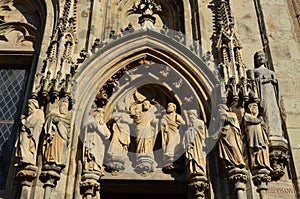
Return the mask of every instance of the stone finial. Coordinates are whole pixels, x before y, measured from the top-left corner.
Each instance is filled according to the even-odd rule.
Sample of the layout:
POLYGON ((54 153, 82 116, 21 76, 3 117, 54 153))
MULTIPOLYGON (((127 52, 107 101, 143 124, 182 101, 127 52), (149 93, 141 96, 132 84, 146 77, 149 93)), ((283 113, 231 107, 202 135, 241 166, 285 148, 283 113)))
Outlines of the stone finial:
POLYGON ((155 24, 156 17, 152 16, 162 11, 161 6, 155 3, 154 0, 142 0, 138 5, 134 5, 132 8, 133 12, 141 15, 139 18, 139 23, 143 28, 147 28, 152 29, 154 24, 155 24))

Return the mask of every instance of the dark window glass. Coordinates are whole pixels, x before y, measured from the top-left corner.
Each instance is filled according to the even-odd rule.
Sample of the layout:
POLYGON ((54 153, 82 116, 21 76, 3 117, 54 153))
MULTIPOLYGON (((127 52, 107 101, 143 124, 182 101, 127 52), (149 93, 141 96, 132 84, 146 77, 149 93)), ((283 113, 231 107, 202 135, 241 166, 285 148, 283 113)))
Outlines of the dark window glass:
POLYGON ((10 162, 17 132, 17 126, 19 123, 20 114, 23 101, 24 97, 24 93, 27 81, 26 80, 26 69, 12 67, 6 66, 7 67, 0 66, 0 189, 3 189, 5 187, 7 176, 9 170, 10 162))

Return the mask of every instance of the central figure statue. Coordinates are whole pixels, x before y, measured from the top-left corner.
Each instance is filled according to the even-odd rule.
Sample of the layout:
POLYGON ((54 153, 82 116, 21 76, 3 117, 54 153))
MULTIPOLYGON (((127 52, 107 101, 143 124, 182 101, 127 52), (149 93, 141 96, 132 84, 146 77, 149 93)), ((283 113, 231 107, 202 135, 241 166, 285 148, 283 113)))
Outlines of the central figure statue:
POLYGON ((146 100, 140 104, 136 105, 134 109, 134 111, 133 120, 136 125, 136 142, 137 164, 136 169, 137 171, 142 173, 153 172, 153 165, 154 161, 153 148, 155 143, 157 130, 157 120, 154 114, 151 110, 151 106, 150 101, 146 100))

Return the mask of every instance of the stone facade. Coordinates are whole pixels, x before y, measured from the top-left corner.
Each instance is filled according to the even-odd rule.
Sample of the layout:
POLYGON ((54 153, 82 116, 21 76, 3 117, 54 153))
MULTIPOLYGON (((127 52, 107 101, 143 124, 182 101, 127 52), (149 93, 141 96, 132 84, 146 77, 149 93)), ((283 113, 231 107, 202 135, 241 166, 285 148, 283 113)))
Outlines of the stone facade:
POLYGON ((212 198, 300 198, 300 128, 299 123, 300 107, 298 83, 300 57, 299 26, 299 1, 235 0, 194 1, 180 0, 176 1, 166 0, 105 0, 99 1, 65 0, 61 1, 8 0, 0 2, 0 79, 1 85, 0 106, 0 198, 98 198, 185 198, 189 199, 212 198))

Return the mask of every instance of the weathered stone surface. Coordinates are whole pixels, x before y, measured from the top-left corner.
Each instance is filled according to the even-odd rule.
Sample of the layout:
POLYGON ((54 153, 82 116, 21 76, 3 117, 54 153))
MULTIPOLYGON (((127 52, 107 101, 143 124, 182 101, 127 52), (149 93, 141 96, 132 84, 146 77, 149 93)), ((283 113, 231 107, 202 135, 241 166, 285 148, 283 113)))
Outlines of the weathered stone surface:
MULTIPOLYGON (((159 189, 151 182, 184 182, 187 178, 184 161, 180 163, 181 173, 164 173, 162 169, 165 166, 162 133, 159 123, 169 102, 176 102, 178 115, 187 120, 186 110, 196 108, 205 126, 214 133, 218 130, 219 124, 215 124, 214 108, 217 104, 213 91, 221 84, 223 94, 222 99, 237 117, 235 125, 244 130, 240 122, 248 104, 258 101, 254 86, 249 83, 252 79, 244 79, 246 69, 254 69, 253 53, 263 49, 269 59, 269 67, 274 70, 280 85, 287 117, 286 124, 293 164, 289 174, 294 181, 295 186, 299 186, 300 150, 300 89, 300 48, 296 33, 299 29, 296 17, 297 8, 284 0, 263 0, 257 1, 241 0, 219 1, 204 0, 200 1, 143 0, 81 1, 72 0, 58 1, 20 1, 6 0, 0 2, 0 68, 14 68, 26 64, 30 75, 25 99, 32 97, 40 102, 40 111, 47 115, 59 112, 54 101, 64 96, 69 96, 69 110, 74 111, 74 119, 68 118, 66 148, 63 152, 59 144, 51 149, 64 155, 63 160, 44 156, 51 167, 55 163, 60 165, 54 173, 42 173, 42 153, 43 143, 38 143, 35 149, 39 148, 37 158, 33 154, 32 165, 37 160, 37 173, 18 172, 17 176, 33 182, 25 185, 33 187, 24 190, 24 198, 31 192, 31 198, 51 197, 68 199, 100 194, 98 181, 103 173, 102 181, 125 182, 132 180, 147 182, 153 190, 159 189), (93 101, 107 112, 102 125, 113 135, 106 144, 101 141, 101 148, 92 153, 84 153, 85 145, 81 125, 85 125, 86 114, 93 101), (130 109, 144 101, 133 95, 134 90, 144 88, 153 108, 150 118, 154 119, 147 127, 154 129, 152 139, 136 138, 135 131, 139 116, 130 113, 130 109), (104 154, 113 153, 108 144, 116 143, 121 152, 111 159, 113 163, 122 163, 115 168, 121 168, 119 174, 105 170, 105 161, 97 161, 100 150, 104 154), (127 103, 126 114, 128 126, 122 129, 122 120, 113 115, 116 102, 121 100, 127 103), (88 167, 84 161, 84 155, 88 155, 89 163, 97 163, 102 172, 94 182, 85 179, 83 171, 94 172, 94 166, 88 167), (145 139, 138 151, 147 148, 148 156, 137 157, 136 145, 141 145, 141 139, 145 139), (43 189, 43 183, 35 176, 48 176, 48 186, 52 182, 50 189, 43 189), (117 132, 116 128, 127 133, 122 140, 117 132), (80 194, 80 184, 87 190, 80 194), (135 118, 135 125, 130 122, 135 118), (257 2, 261 3, 256 7, 257 2)), ((225 171, 219 171, 220 160, 215 157, 207 158, 207 169, 204 163, 201 170, 207 170, 208 178, 198 179, 200 171, 194 168, 190 169, 190 184, 196 197, 230 197, 235 194, 225 171), (205 194, 207 188, 211 193, 205 194)), ((269 183, 266 198, 276 199, 283 198, 296 198, 295 190, 286 170, 279 181, 269 183)), ((230 179, 235 180, 237 193, 244 194, 238 191, 244 189, 248 172, 244 171, 238 175, 232 175, 230 179)), ((56 132, 57 139, 63 132, 60 118, 54 118, 46 132, 56 132)), ((188 125, 174 126, 174 132, 181 135, 173 145, 181 146, 182 134, 188 129, 188 125)), ((13 192, 13 169, 11 169, 6 190, 0 190, 0 195, 13 192)), ((206 138, 200 141, 207 147, 213 148, 216 141, 210 146, 211 138, 206 138)), ((255 189, 248 189, 249 195, 259 198, 255 189)), ((240 153, 240 166, 244 167, 244 161, 240 153)), ((18 112, 27 114, 25 109, 20 107, 18 112)), ((124 190, 121 186, 108 189, 124 190)), ((52 147, 51 135, 48 140, 52 147)), ((145 114, 144 109, 139 114, 145 114)), ((229 133, 223 129, 223 134, 229 133)), ((17 124, 17 120, 11 122, 17 124)))

